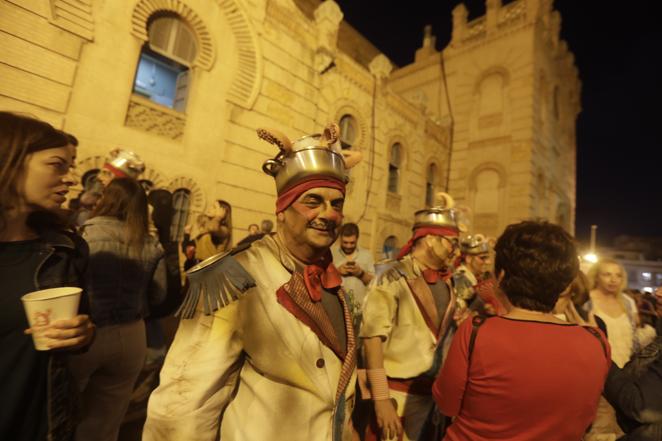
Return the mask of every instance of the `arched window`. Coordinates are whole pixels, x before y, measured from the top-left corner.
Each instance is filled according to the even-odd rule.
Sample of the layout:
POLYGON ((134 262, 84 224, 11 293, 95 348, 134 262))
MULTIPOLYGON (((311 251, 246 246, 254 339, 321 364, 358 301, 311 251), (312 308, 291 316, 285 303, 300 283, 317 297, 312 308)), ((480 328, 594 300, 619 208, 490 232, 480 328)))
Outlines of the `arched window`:
POLYGON ((340 131, 340 139, 341 145, 343 149, 348 149, 352 147, 356 141, 358 134, 358 124, 356 120, 351 114, 346 114, 341 117, 339 121, 340 131))
POLYGON ((185 111, 189 84, 189 69, 196 55, 196 41, 194 33, 179 16, 173 13, 157 13, 151 17, 148 23, 148 41, 142 48, 135 78, 133 92, 159 104, 169 107, 181 112, 185 111))
POLYGON ((475 186, 476 190, 474 204, 474 213, 480 214, 497 213, 499 212, 499 194, 500 178, 498 173, 496 170, 488 169, 484 169, 475 177, 475 186))
POLYGON ((436 191, 435 187, 437 179, 437 167, 435 163, 431 163, 427 169, 426 178, 425 205, 430 208, 433 204, 436 191))
POLYGON ((185 224, 187 224, 190 212, 190 204, 191 194, 189 190, 184 188, 181 188, 174 191, 173 196, 173 215, 171 227, 171 239, 179 241, 183 238, 185 224))
POLYGON ((394 259, 397 255, 399 248, 396 236, 391 235, 386 238, 383 244, 383 253, 385 259, 394 259))
POLYGON ((479 115, 481 116, 494 114, 503 112, 504 100, 503 91, 504 83, 504 79, 502 75, 497 72, 486 77, 481 81, 479 91, 480 95, 479 100, 479 115))
POLYGON ((391 146, 389 162, 388 177, 388 191, 393 193, 397 193, 399 189, 399 178, 401 165, 402 155, 402 146, 398 141, 391 146))

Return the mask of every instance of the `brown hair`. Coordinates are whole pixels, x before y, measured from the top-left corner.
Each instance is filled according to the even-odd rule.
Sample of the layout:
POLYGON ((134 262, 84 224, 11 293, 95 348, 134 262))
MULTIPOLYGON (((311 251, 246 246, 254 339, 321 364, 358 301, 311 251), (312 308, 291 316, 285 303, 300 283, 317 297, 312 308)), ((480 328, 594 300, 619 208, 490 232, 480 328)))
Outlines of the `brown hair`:
MULTIPOLYGON (((0 111, 0 230, 6 229, 6 211, 15 204, 19 197, 17 186, 17 181, 23 169, 27 155, 34 152, 51 148, 63 147, 71 143, 70 136, 47 123, 25 115, 21 115, 8 112, 0 111)), ((49 218, 53 216, 43 216, 49 218)))
POLYGON ((525 221, 520 223, 509 225, 498 239, 495 248, 495 270, 498 275, 504 270, 504 275, 499 285, 513 306, 541 312, 548 312, 552 311, 560 295, 576 277, 579 267, 576 248, 572 237, 559 226, 545 222, 525 221))
POLYGON ((101 198, 92 213, 91 218, 99 216, 107 216, 116 218, 125 223, 129 245, 135 252, 139 252, 143 247, 145 238, 148 236, 148 209, 147 197, 141 185, 135 180, 131 178, 114 178, 104 190, 101 198))

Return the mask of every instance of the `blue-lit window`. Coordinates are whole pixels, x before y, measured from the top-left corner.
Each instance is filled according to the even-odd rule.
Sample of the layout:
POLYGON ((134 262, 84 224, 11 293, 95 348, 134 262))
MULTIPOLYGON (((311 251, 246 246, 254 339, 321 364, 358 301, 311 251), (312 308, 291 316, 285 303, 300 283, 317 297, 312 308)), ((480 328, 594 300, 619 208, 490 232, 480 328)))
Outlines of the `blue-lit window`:
POLYGON ((180 74, 185 72, 189 69, 174 62, 169 63, 161 57, 146 50, 142 50, 134 85, 134 93, 141 95, 157 103, 171 108, 175 108, 175 101, 177 86, 177 80, 180 74))
POLYGON ((192 31, 180 17, 171 13, 160 13, 153 16, 148 23, 149 41, 144 45, 140 55, 134 83, 133 92, 159 104, 181 112, 185 112, 189 83, 189 68, 196 56, 196 43, 195 36, 192 31))

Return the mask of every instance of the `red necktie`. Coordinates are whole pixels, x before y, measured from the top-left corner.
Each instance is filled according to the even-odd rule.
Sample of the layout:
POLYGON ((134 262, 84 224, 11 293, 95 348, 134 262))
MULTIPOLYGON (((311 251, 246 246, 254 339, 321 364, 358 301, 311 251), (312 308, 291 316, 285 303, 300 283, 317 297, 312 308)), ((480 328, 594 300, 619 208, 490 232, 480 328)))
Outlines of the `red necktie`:
POLYGON ((422 274, 425 280, 429 284, 433 284, 437 283, 440 279, 445 281, 450 277, 451 273, 447 269, 441 270, 436 270, 430 268, 423 270, 422 274))
POLYGON ((324 260, 318 264, 307 265, 304 269, 304 282, 311 299, 314 302, 321 301, 322 295, 322 286, 324 289, 331 290, 340 287, 342 280, 338 271, 329 258, 324 260))

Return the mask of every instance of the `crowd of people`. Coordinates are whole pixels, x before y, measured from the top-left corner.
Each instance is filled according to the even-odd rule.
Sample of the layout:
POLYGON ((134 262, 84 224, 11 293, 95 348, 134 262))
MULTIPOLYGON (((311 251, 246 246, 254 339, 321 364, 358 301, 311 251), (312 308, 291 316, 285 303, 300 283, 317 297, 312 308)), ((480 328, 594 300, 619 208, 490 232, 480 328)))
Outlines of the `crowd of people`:
POLYGON ((219 198, 177 237, 172 228, 172 202, 167 193, 147 192, 137 180, 146 167, 136 153, 117 149, 110 152, 95 187, 82 192, 68 211, 62 208, 76 182, 75 161, 78 142, 74 136, 28 116, 0 111, 0 315, 2 411, 0 415, 0 440, 115 440, 147 365, 160 374, 158 384, 147 386, 148 402, 143 440, 366 440, 389 439, 427 441, 533 440, 662 441, 662 288, 654 294, 627 292, 626 270, 615 260, 601 260, 586 274, 582 273, 574 239, 560 227, 543 221, 524 221, 508 226, 497 240, 466 230, 449 195, 441 193, 432 205, 415 212, 411 237, 395 258, 376 262, 369 250, 359 246, 360 227, 342 218, 348 170, 361 160, 360 153, 340 148, 338 125, 330 124, 321 133, 294 140, 275 130, 258 129, 258 137, 276 147, 276 156, 263 167, 276 183, 276 225, 269 219, 247 226, 248 236, 233 242, 232 206, 219 198), (77 316, 30 327, 20 297, 40 289, 77 286, 83 289, 77 316), (173 341, 169 346, 159 319, 176 315, 180 321, 173 341), (36 350, 31 333, 47 337, 49 350, 36 350))

